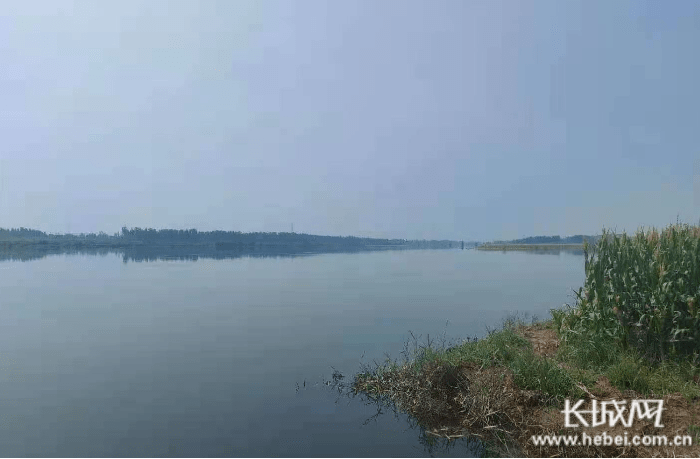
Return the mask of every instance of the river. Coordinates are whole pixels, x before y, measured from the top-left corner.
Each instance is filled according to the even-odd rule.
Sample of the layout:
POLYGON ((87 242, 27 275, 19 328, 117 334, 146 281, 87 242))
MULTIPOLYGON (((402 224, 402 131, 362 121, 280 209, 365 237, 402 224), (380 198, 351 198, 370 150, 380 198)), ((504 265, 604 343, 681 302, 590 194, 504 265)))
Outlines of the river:
POLYGON ((430 449, 407 417, 383 410, 359 398, 341 396, 332 383, 334 371, 348 382, 363 364, 399 357, 410 335, 445 345, 465 337, 484 336, 488 328, 496 328, 509 313, 548 318, 550 309, 572 301, 572 290, 584 282, 583 256, 569 253, 485 252, 470 250, 405 250, 362 253, 338 253, 288 257, 131 261, 116 253, 51 255, 29 261, 0 261, 0 455, 13 457, 34 456, 185 456, 189 457, 262 456, 471 456, 475 450, 466 442, 457 442, 449 449, 430 449))

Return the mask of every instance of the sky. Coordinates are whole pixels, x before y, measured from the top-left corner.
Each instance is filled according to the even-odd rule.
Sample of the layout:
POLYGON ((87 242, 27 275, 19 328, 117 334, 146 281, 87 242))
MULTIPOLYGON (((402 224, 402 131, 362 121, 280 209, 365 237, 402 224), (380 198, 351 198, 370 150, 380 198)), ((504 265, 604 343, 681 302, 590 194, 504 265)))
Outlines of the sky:
POLYGON ((54 233, 118 232, 122 226, 237 231, 294 232, 416 239, 495 240, 541 235, 599 234, 603 227, 632 232, 643 226, 663 227, 679 220, 697 224, 700 219, 700 64, 700 1, 465 1, 461 0, 275 1, 154 0, 109 2, 49 0, 2 3, 0 29, 0 228, 27 227, 54 233))

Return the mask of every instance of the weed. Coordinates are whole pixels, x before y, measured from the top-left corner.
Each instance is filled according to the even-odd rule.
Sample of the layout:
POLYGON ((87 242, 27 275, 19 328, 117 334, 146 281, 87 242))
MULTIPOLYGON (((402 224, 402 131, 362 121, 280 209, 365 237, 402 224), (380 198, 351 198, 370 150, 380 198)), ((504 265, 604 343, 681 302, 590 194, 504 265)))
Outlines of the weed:
POLYGON ((533 352, 524 352, 511 362, 509 366, 514 374, 516 384, 521 388, 539 391, 546 396, 549 401, 560 401, 569 396, 577 397, 583 394, 577 387, 569 372, 555 363, 552 359, 547 359, 536 356, 533 352))

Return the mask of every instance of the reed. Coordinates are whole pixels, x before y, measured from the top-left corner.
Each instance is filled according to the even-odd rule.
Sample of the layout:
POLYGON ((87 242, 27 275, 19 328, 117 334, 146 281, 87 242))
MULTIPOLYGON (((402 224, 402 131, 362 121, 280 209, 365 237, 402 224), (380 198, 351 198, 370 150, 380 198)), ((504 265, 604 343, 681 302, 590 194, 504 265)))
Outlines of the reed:
POLYGON ((625 348, 634 348, 651 361, 678 360, 699 362, 700 347, 700 227, 676 223, 659 232, 655 229, 638 231, 633 237, 604 230, 601 238, 595 246, 584 245, 587 260, 585 285, 576 292, 577 306, 564 313, 554 315, 564 338, 578 336, 601 340, 612 339, 625 348))

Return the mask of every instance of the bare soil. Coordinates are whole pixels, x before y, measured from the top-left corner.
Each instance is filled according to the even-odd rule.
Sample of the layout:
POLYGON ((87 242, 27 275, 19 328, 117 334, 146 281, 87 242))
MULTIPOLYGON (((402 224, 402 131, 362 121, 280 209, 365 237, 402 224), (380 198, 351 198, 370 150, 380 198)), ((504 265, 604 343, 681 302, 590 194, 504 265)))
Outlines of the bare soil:
MULTIPOLYGON (((652 421, 644 420, 635 422, 628 428, 620 424, 612 427, 605 425, 593 428, 564 428, 565 422, 562 408, 535 406, 527 411, 524 431, 518 437, 518 442, 528 457, 700 457, 700 400, 691 401, 676 393, 663 397, 665 411, 662 416, 663 428, 655 428, 652 421), (530 440, 530 436, 548 434, 580 435, 584 432, 590 436, 599 435, 605 431, 609 435, 627 435, 630 440, 636 435, 664 435, 671 440, 677 435, 692 435, 693 439, 693 446, 620 446, 535 447, 530 440)), ((560 343, 555 331, 538 325, 520 328, 521 334, 532 343, 535 352, 545 359, 554 356, 560 343)), ((607 378, 600 377, 593 388, 580 387, 588 394, 583 406, 590 406, 590 400, 594 398, 600 401, 642 399, 649 398, 631 391, 622 392, 611 385, 607 378)))

